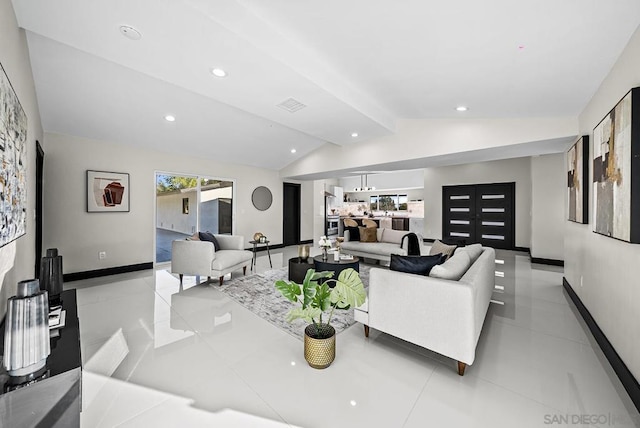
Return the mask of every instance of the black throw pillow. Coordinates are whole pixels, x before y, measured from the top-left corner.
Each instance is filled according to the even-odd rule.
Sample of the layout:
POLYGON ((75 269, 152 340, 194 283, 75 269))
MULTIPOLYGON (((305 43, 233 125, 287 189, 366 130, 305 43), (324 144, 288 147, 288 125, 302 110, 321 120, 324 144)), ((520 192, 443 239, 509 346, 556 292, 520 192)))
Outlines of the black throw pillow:
POLYGON ((446 256, 442 254, 431 255, 427 256, 406 256, 391 254, 390 270, 427 276, 432 268, 436 265, 444 263, 446 256))
POLYGON ((360 234, 359 227, 355 226, 351 226, 353 227, 345 227, 345 230, 349 231, 349 241, 360 241, 360 234))
POLYGON ((202 241, 208 241, 213 243, 214 247, 214 251, 216 251, 216 252, 220 250, 220 246, 218 241, 217 240, 214 235, 209 232, 199 232, 199 239, 202 241))

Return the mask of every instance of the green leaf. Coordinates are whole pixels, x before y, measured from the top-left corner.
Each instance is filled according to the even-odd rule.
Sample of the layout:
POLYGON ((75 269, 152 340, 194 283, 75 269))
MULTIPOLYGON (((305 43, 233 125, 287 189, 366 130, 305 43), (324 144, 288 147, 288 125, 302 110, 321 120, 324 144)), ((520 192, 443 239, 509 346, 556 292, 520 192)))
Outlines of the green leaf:
POLYGON ((315 272, 312 278, 312 280, 316 281, 320 279, 327 278, 333 278, 335 272, 331 271, 324 271, 320 272, 315 272))
POLYGON ((329 309, 331 305, 331 296, 332 292, 327 283, 323 283, 325 284, 320 285, 316 288, 316 292, 311 306, 318 308, 322 311, 325 311, 329 309))
POLYGON ((358 307, 364 303, 366 298, 366 293, 362 282, 358 273, 354 269, 350 268, 340 273, 331 297, 332 303, 336 305, 337 308, 342 309, 346 308, 348 306, 358 307))
POLYGON ((312 280, 315 273, 314 269, 308 269, 304 279, 302 289, 303 298, 302 309, 307 308, 311 304, 314 297, 316 293, 317 282, 312 280))
POLYGON ((281 292, 284 297, 293 302, 297 302, 298 300, 297 296, 301 296, 301 290, 299 285, 294 282, 287 282, 283 280, 279 280, 275 282, 275 288, 281 292))
POLYGON ((308 307, 304 309, 300 308, 295 308, 288 312, 286 320, 289 322, 291 322, 297 319, 302 319, 309 323, 312 323, 314 318, 318 318, 321 314, 321 310, 317 308, 312 307, 308 307))

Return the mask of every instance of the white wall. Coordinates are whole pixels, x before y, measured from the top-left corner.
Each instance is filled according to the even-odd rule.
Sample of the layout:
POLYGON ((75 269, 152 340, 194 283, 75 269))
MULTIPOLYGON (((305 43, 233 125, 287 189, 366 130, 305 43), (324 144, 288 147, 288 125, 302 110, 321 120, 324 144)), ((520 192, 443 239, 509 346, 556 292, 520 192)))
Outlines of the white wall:
POLYGON ((44 227, 43 248, 57 247, 64 258, 64 273, 78 272, 154 261, 155 214, 155 174, 156 170, 186 174, 193 174, 235 180, 237 188, 234 203, 235 233, 244 236, 247 248, 255 232, 259 231, 267 235, 274 245, 282 243, 282 181, 277 171, 217 162, 212 160, 151 151, 110 143, 95 141, 78 137, 47 133, 45 137, 47 145, 45 166, 44 227), (131 199, 129 213, 86 213, 86 169, 126 172, 130 174, 131 199), (256 211, 251 202, 251 193, 259 185, 267 186, 273 194, 273 205, 266 211, 256 211), (98 259, 98 251, 107 251, 107 258, 103 260, 98 259))
POLYGON ((314 240, 314 218, 313 214, 314 210, 313 204, 314 200, 314 181, 305 181, 300 183, 301 185, 301 232, 300 236, 302 241, 310 240, 314 240))
MULTIPOLYGON (((438 158, 449 159, 453 153, 457 155, 468 153, 465 157, 474 161, 499 159, 507 157, 528 156, 539 153, 521 153, 514 156, 509 154, 508 146, 534 142, 551 141, 550 145, 555 146, 555 139, 574 138, 577 134, 577 120, 571 118, 490 119, 403 119, 398 121, 396 134, 388 136, 342 146, 327 144, 281 170, 282 177, 304 177, 315 173, 336 172, 335 176, 342 176, 345 170, 355 167, 370 169, 372 165, 382 165, 401 161, 414 165, 408 168, 420 168, 436 165, 428 161, 438 158), (479 158, 481 150, 494 149, 488 158, 479 158)), ((564 142, 560 142, 557 150, 549 150, 545 153, 564 152, 564 142)), ((531 147, 526 150, 535 150, 531 147)))
MULTIPOLYGON (((376 187, 376 189, 392 189, 415 188, 423 188, 424 174, 423 168, 418 170, 400 171, 378 174, 368 174, 366 180, 369 186, 376 187)), ((345 192, 349 192, 356 187, 361 187, 361 175, 339 178, 339 185, 343 187, 345 192)), ((365 178, 363 176, 362 182, 363 187, 365 178)))
POLYGON ((564 159, 565 154, 553 154, 540 156, 531 158, 532 190, 531 257, 559 260, 564 260, 564 241, 563 234, 566 211, 565 206, 565 195, 567 187, 566 169, 564 159))
MULTIPOLYGON (((593 210, 590 205, 588 225, 565 221, 565 276, 636 379, 640 380, 640 333, 640 323, 637 316, 640 311, 640 288, 639 284, 640 272, 640 245, 630 244, 593 233, 593 210)), ((638 28, 609 74, 579 117, 580 134, 590 135, 592 141, 593 129, 626 93, 630 88, 640 86, 640 30, 638 28)), ((593 202, 593 192, 591 186, 589 200, 593 202)), ((591 141, 591 154, 594 146, 591 141)))
POLYGON ((35 141, 38 140, 44 148, 43 133, 38 108, 27 45, 24 31, 18 28, 13 8, 10 0, 0 0, 0 61, 26 114, 28 122, 26 167, 27 179, 27 215, 26 234, 14 241, 0 248, 0 319, 5 315, 7 298, 15 295, 17 282, 27 279, 33 278, 35 262, 35 224, 34 220, 35 200, 35 141))
POLYGON ((512 159, 435 168, 428 168, 424 170, 424 226, 423 237, 437 239, 442 239, 442 186, 470 184, 485 184, 505 182, 516 182, 515 204, 516 212, 515 246, 530 248, 531 242, 531 165, 530 158, 517 158, 512 159))

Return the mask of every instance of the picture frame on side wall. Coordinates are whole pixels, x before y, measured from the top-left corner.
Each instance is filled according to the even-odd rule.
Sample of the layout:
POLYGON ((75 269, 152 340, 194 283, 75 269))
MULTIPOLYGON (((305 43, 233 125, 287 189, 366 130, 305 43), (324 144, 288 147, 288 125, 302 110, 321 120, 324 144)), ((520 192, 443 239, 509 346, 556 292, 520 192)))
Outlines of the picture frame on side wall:
POLYGON ((0 183, 0 240, 0 248, 26 234, 27 184, 27 174, 26 167, 27 159, 26 146, 28 125, 26 115, 2 65, 0 64, 0 183))
POLYGON ((640 88, 632 88, 593 130, 593 232, 631 243, 640 243, 640 88))
POLYGON ((108 172, 103 171, 87 170, 87 212, 129 212, 130 188, 128 173, 108 172))
POLYGON ((589 180, 589 136, 582 136, 574 143, 567 153, 567 181, 568 203, 568 220, 583 224, 588 224, 589 219, 588 212, 589 203, 588 199, 589 189, 587 184, 589 180))

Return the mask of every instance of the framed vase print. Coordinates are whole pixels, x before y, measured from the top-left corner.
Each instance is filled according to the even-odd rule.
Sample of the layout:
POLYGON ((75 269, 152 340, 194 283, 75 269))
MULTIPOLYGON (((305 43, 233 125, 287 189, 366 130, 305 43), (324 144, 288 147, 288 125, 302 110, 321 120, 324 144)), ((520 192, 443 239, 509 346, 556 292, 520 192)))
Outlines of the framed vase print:
POLYGON ((123 173, 87 170, 87 212, 129 212, 129 196, 130 192, 129 181, 129 174, 123 173))

